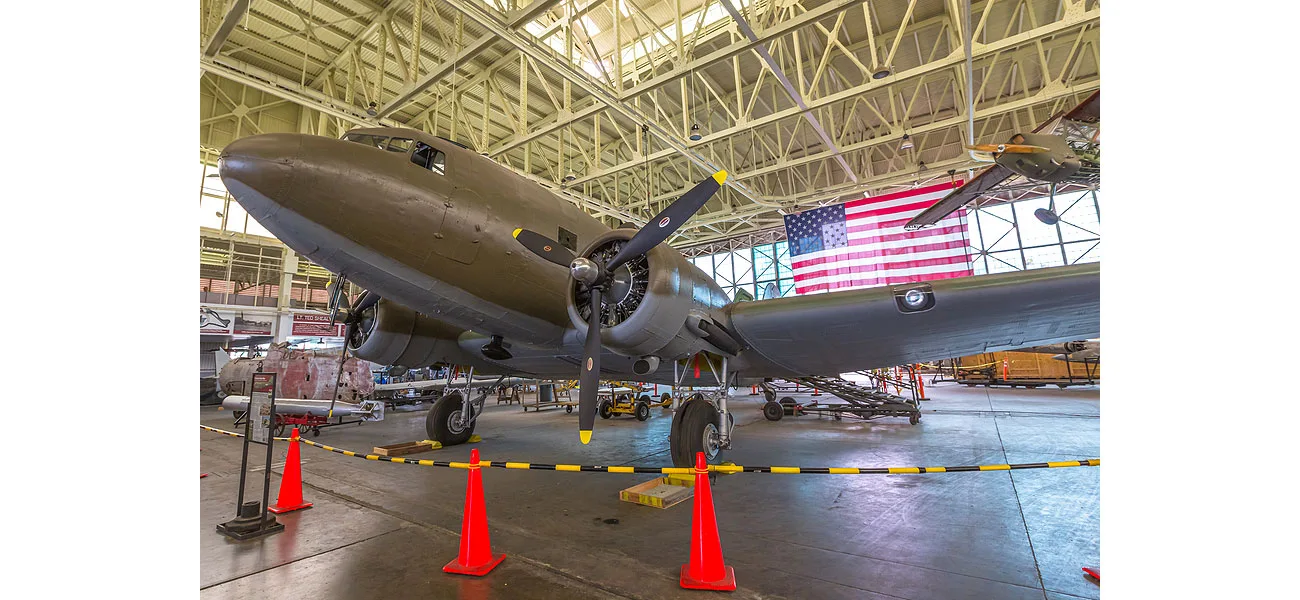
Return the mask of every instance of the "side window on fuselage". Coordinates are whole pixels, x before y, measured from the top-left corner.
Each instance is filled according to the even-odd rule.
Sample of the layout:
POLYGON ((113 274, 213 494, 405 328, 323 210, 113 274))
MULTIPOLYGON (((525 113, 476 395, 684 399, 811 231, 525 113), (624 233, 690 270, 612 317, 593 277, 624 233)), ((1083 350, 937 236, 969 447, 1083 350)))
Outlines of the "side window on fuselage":
POLYGON ((413 140, 401 138, 391 138, 388 143, 386 149, 391 152, 401 153, 405 153, 410 150, 413 143, 413 140))
POLYGON ((384 137, 362 134, 348 134, 343 137, 344 140, 384 149, 388 138, 384 137))
POLYGON ((412 162, 415 164, 430 170, 437 174, 441 175, 445 175, 445 154, 442 152, 428 145, 421 142, 415 142, 415 151, 412 155, 412 162))

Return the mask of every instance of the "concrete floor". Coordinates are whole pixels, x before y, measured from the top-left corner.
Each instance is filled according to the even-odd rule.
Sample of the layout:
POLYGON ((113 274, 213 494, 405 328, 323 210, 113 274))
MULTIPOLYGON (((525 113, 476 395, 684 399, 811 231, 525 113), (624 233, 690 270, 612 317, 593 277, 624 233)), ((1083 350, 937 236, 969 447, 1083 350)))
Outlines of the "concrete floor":
MULTIPOLYGON (((618 491, 652 478, 648 475, 485 470, 484 483, 493 550, 509 557, 484 579, 443 574, 440 568, 456 556, 466 471, 366 461, 303 446, 305 495, 315 508, 279 517, 287 530, 259 541, 235 543, 214 532, 215 525, 234 516, 241 440, 200 430, 202 471, 211 475, 201 481, 201 595, 206 598, 343 598, 691 598, 717 593, 681 590, 677 582, 679 567, 689 557, 690 501, 662 510, 619 502, 618 491)), ((1099 565, 1099 468, 1071 468, 925 475, 799 475, 743 474, 720 477, 712 487, 725 559, 736 571, 739 598, 1069 599, 1099 597, 1099 586, 1084 577, 1079 567, 1099 565)), ((914 427, 901 418, 866 422, 804 416, 770 423, 762 418, 760 396, 741 395, 732 402, 739 431, 727 459, 742 465, 831 466, 942 466, 1099 458, 1099 388, 1001 389, 942 384, 928 387, 922 422, 914 427)), ((667 466, 670 411, 655 409, 644 424, 626 416, 598 422, 591 446, 577 441, 576 416, 557 410, 536 413, 490 402, 476 430, 483 459, 582 464, 667 466)), ((373 446, 424 439, 424 412, 390 412, 383 422, 325 429, 319 441, 367 453, 373 446)), ((201 423, 232 430, 230 412, 203 407, 201 423)), ((414 456, 444 460, 467 460, 471 444, 414 456)), ((274 466, 271 498, 278 489, 280 466, 274 466)), ((277 461, 282 461, 287 444, 276 444, 277 461)), ((260 500, 259 477, 249 487, 260 500)))

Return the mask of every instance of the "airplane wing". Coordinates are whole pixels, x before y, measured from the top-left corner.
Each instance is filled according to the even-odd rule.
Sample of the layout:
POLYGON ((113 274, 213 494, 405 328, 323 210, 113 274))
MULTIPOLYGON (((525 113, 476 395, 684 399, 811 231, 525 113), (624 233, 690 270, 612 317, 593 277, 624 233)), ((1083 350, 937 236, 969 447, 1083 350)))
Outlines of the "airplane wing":
POLYGON ((734 303, 728 309, 732 328, 749 348, 740 354, 746 370, 779 376, 825 375, 1096 337, 1100 337, 1099 310, 1099 263, 957 278, 848 291, 734 303), (912 289, 929 289, 931 307, 917 312, 903 312, 901 295, 912 289))
POLYGON ((1098 90, 1066 114, 1063 117, 1068 120, 1090 123, 1098 122, 1100 118, 1100 91, 1098 90))
POLYGON ((934 204, 927 208, 905 224, 905 230, 911 231, 935 224, 962 206, 980 197, 1000 185, 1007 179, 1015 175, 1011 170, 995 163, 934 204))

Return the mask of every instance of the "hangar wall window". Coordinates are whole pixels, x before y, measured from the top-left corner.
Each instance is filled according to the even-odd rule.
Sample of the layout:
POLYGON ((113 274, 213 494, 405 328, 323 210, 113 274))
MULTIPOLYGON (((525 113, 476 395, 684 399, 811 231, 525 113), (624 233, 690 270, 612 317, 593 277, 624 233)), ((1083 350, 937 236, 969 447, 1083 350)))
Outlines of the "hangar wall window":
POLYGON ((445 154, 438 150, 421 142, 416 142, 415 147, 415 151, 412 155, 412 162, 420 166, 428 169, 440 175, 445 174, 445 154))
POLYGON ((985 207, 968 211, 967 216, 972 255, 972 267, 975 275, 1096 262, 1101 261, 1099 202, 1099 192, 1086 191, 1057 194, 1055 208, 1060 220, 1056 225, 1046 225, 1034 216, 1034 210, 1049 207, 1049 198, 1043 197, 985 207))
POLYGON ((226 238, 216 238, 207 236, 200 233, 200 303, 273 307, 277 305, 283 265, 283 248, 258 241, 245 242, 226 238))
POLYGON ((249 216, 239 203, 228 194, 223 182, 217 175, 216 165, 200 161, 200 203, 199 226, 226 232, 267 237, 273 237, 271 233, 249 216))
POLYGON ((759 300, 771 297, 783 297, 794 293, 793 276, 787 242, 780 241, 773 243, 756 245, 749 248, 694 257, 689 260, 711 277, 721 286, 729 298, 735 299, 738 291, 742 290, 759 300))

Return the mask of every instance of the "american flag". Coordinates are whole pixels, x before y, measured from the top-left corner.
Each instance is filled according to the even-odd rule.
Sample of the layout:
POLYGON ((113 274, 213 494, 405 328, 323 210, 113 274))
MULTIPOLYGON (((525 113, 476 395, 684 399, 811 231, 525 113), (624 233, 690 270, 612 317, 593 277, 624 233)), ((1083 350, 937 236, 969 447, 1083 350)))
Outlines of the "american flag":
POLYGON ((964 209, 955 212, 929 228, 908 232, 903 227, 911 218, 943 197, 962 182, 956 181, 828 206, 784 217, 793 270, 796 294, 801 294, 906 283, 971 275, 967 229, 964 209))

